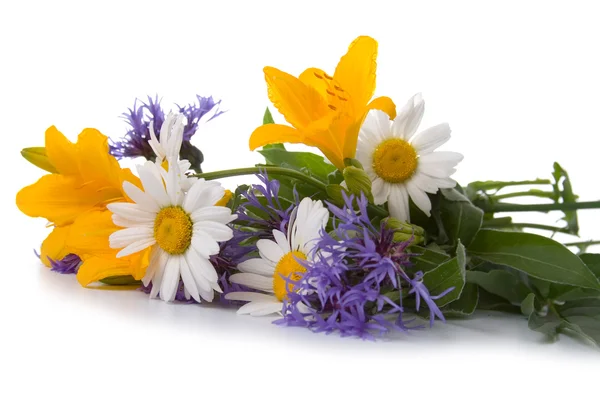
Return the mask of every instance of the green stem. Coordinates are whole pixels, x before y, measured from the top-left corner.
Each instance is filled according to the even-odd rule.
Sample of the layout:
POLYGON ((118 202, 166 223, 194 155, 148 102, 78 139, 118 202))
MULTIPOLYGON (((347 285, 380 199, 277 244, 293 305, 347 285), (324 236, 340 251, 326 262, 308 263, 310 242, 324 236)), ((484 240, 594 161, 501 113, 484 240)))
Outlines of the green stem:
MULTIPOLYGON (((191 176, 199 178, 203 178, 207 180, 211 180, 236 176, 253 175, 265 172, 270 175, 281 175, 286 176, 300 180, 313 186, 323 192, 327 194, 327 185, 324 183, 299 171, 286 168, 271 166, 263 166, 259 167, 251 167, 217 171, 192 175, 191 176)), ((388 216, 388 213, 382 208, 368 203, 368 210, 377 216, 384 217, 388 216)))
POLYGON ((530 223, 513 223, 509 225, 506 226, 508 227, 523 228, 527 228, 551 231, 559 233, 574 234, 571 232, 566 228, 561 228, 547 225, 530 223))
POLYGON ((260 167, 253 167, 241 168, 204 173, 192 175, 193 177, 203 178, 207 180, 211 180, 235 176, 252 175, 258 174, 262 172, 266 172, 269 174, 282 175, 287 176, 301 180, 323 191, 326 191, 326 184, 299 171, 280 167, 262 166, 260 167))
POLYGON ((591 240, 589 241, 584 241, 574 242, 564 243, 565 246, 574 246, 593 245, 600 244, 600 240, 591 240))
POLYGON ((587 202, 552 203, 546 204, 523 204, 501 203, 491 204, 481 203, 475 204, 487 213, 510 212, 529 212, 534 211, 545 212, 557 210, 565 211, 585 209, 593 209, 600 208, 600 201, 591 201, 587 202))
POLYGON ((485 181, 479 181, 473 182, 468 185, 477 190, 481 190, 485 191, 494 189, 499 190, 508 187, 515 186, 532 185, 551 184, 551 181, 546 179, 535 179, 537 180, 515 181, 514 182, 508 181, 493 181, 489 182, 485 181))
POLYGON ((537 192, 527 191, 520 191, 522 192, 505 193, 507 194, 496 195, 492 196, 494 200, 499 200, 509 198, 528 196, 542 197, 547 198, 553 199, 555 195, 551 192, 545 192, 541 191, 537 192))

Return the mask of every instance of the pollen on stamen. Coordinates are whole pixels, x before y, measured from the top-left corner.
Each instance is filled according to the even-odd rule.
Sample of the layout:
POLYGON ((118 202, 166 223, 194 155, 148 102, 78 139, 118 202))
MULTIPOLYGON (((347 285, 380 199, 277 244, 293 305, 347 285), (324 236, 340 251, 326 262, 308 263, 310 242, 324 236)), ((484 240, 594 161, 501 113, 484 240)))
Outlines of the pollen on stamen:
POLYGON ((339 100, 346 101, 349 99, 342 97, 338 95, 337 97, 339 100))
POLYGON ((317 77, 319 79, 323 79, 323 76, 318 74, 315 72, 314 73, 315 77, 317 77))
POLYGON ((332 91, 328 89, 326 89, 326 93, 327 93, 332 96, 335 96, 335 93, 332 91))
POLYGON ((344 92, 343 88, 337 85, 334 85, 334 89, 343 93, 344 92))
POLYGON ((336 107, 333 105, 329 104, 328 107, 333 110, 336 111, 337 111, 337 107, 336 107))
POLYGON ((333 77, 328 75, 327 73, 324 73, 324 77, 329 80, 333 80, 333 77))

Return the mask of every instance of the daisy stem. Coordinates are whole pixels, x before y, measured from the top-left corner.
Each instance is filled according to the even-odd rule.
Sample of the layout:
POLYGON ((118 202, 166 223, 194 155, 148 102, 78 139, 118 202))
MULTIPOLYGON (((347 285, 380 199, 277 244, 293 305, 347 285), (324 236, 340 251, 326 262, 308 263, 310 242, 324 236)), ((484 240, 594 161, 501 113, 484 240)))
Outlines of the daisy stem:
POLYGON ((539 204, 514 204, 508 203, 486 204, 475 204, 478 206, 486 213, 511 212, 529 212, 533 211, 544 212, 559 210, 564 211, 570 211, 584 209, 593 209, 600 208, 600 201, 589 201, 587 202, 575 202, 561 203, 539 204))
MULTIPOLYGON (((324 193, 327 193, 327 185, 324 183, 301 172, 292 169, 272 166, 261 166, 259 167, 253 167, 241 168, 211 172, 192 175, 191 176, 199 178, 203 178, 207 180, 211 180, 236 176, 250 175, 254 175, 267 172, 266 173, 270 175, 281 175, 286 176, 300 180, 313 186, 324 193)), ((389 215, 383 208, 370 204, 368 206, 369 211, 378 216, 385 217, 389 215)))
POLYGON ((498 195, 493 195, 494 200, 499 200, 509 198, 528 196, 542 197, 547 198, 553 199, 556 195, 552 192, 536 191, 538 192, 526 191, 520 191, 522 192, 517 192, 509 193, 498 195))
POLYGON ((589 241, 584 241, 574 242, 564 243, 565 246, 576 246, 595 245, 600 244, 600 240, 591 240, 589 241))

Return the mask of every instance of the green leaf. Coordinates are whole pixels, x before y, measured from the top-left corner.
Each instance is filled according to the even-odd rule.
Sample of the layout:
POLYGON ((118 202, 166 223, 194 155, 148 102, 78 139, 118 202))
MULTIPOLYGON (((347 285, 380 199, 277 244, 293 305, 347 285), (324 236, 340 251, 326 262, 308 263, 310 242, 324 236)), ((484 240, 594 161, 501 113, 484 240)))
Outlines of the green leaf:
POLYGON ((479 299, 479 289, 477 285, 470 283, 466 283, 459 298, 449 304, 442 310, 445 316, 463 317, 471 315, 477 307, 479 299))
POLYGON ((123 276, 118 276, 108 277, 101 280, 99 281, 102 283, 109 285, 116 285, 120 286, 125 285, 137 285, 141 284, 141 281, 139 281, 133 278, 134 277, 129 275, 125 275, 123 276))
POLYGON ((526 316, 530 316, 535 310, 535 302, 536 298, 534 293, 530 293, 522 302, 520 307, 521 309, 522 314, 526 316))
POLYGON ((528 327, 532 330, 545 334, 548 338, 548 339, 552 341, 556 340, 564 321, 553 313, 549 313, 542 315, 536 312, 532 312, 529 317, 528 323, 528 327))
POLYGON ((507 271, 496 269, 489 272, 473 271, 467 271, 467 282, 475 284, 483 288, 488 292, 501 297, 516 306, 520 306, 522 302, 530 292, 530 291, 516 276, 507 271))
POLYGON ((345 188, 340 185, 334 184, 329 184, 326 188, 327 194, 334 204, 340 206, 344 205, 345 201, 344 203, 343 193, 349 194, 345 188))
POLYGON ((446 233, 454 246, 459 240, 467 247, 472 241, 481 227, 483 219, 483 211, 479 208, 475 206, 463 195, 455 190, 442 190, 443 197, 440 204, 441 220, 444 226, 446 233))
POLYGON ((421 271, 425 273, 434 269, 443 263, 449 260, 450 256, 444 252, 438 251, 433 250, 429 248, 414 245, 409 248, 409 251, 419 255, 411 258, 411 262, 413 262, 413 267, 411 268, 415 271, 421 271))
POLYGON ((600 254, 588 253, 582 253, 584 254, 579 254, 580 259, 584 262, 596 277, 600 278, 600 254))
POLYGON ((268 107, 267 107, 264 114, 263 119, 263 125, 270 124, 274 124, 274 121, 271 113, 268 107))
POLYGON ((598 345, 600 345, 600 299, 586 299, 569 302, 557 308, 558 313, 564 318, 565 322, 564 327, 591 340, 598 345))
POLYGON ((585 288, 600 289, 600 281, 578 257, 561 244, 549 238, 529 233, 501 231, 481 229, 469 247, 469 254, 493 263, 507 266, 543 280, 585 288))
POLYGON ((438 295, 450 288, 455 288, 440 299, 434 301, 440 307, 447 305, 460 297, 465 283, 465 275, 466 271, 465 266, 466 259, 464 246, 459 242, 457 247, 456 256, 424 274, 423 278, 423 282, 427 287, 432 296, 438 295))
POLYGON ((258 152, 263 155, 268 164, 292 169, 303 172, 328 184, 328 175, 336 170, 335 166, 327 163, 323 157, 313 153, 307 152, 288 152, 284 147, 270 146, 264 148, 258 152))
POLYGON ((491 293, 485 290, 481 287, 479 287, 479 299, 478 303, 477 308, 481 310, 491 310, 507 312, 517 314, 521 313, 520 307, 514 306, 507 300, 501 297, 491 293))
POLYGON ((46 152, 45 147, 32 147, 28 148, 24 148, 21 152, 21 155, 28 161, 32 164, 48 172, 53 173, 59 173, 56 169, 52 164, 48 158, 46 152))

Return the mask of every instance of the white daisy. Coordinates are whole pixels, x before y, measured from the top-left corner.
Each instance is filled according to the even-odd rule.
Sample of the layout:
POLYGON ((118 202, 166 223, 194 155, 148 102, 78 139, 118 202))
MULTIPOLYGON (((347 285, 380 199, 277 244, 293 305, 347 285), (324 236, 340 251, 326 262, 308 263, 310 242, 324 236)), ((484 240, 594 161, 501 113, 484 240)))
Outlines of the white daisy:
POLYGON ((188 190, 198 178, 190 178, 184 174, 190 169, 191 163, 187 160, 179 160, 179 153, 183 142, 184 122, 184 115, 170 112, 163 123, 160 130, 160 139, 158 139, 154 130, 153 123, 149 125, 150 135, 149 144, 153 150, 156 156, 156 164, 162 166, 164 170, 168 170, 168 162, 175 162, 172 160, 177 160, 179 171, 178 178, 184 191, 188 190))
POLYGON ((387 200, 389 211, 391 216, 404 221, 409 221, 409 197, 426 215, 430 216, 431 203, 427 193, 435 193, 441 188, 453 188, 457 183, 449 177, 456 171, 455 166, 464 158, 460 153, 445 151, 434 151, 440 146, 449 140, 451 131, 449 125, 445 123, 429 128, 415 135, 421 121, 424 110, 424 101, 419 93, 411 98, 399 113, 394 121, 390 121, 388 115, 378 110, 370 110, 360 130, 356 156, 361 163, 372 182, 372 192, 375 204, 384 204, 387 200))
POLYGON ((241 272, 231 276, 230 281, 239 284, 258 290, 265 293, 249 292, 236 292, 228 293, 225 297, 230 300, 249 301, 238 310, 238 314, 249 314, 253 316, 261 316, 281 312, 283 301, 287 295, 288 289, 293 290, 292 285, 283 278, 297 280, 301 277, 297 274, 305 272, 305 268, 296 260, 312 260, 317 250, 315 245, 321 230, 327 223, 330 214, 320 201, 314 201, 309 198, 304 198, 293 212, 288 225, 287 234, 277 230, 273 230, 273 235, 275 240, 261 239, 257 242, 260 258, 250 259, 239 264, 238 268, 241 272))
POLYGON ((107 208, 113 213, 113 222, 124 229, 118 230, 110 236, 110 247, 121 250, 116 257, 123 257, 151 247, 150 260, 146 273, 142 280, 146 286, 152 281, 151 299, 160 293, 160 298, 166 301, 172 301, 175 297, 180 279, 183 281, 186 299, 191 297, 200 302, 200 298, 209 302, 213 300, 215 291, 221 292, 216 272, 208 257, 219 253, 219 243, 232 239, 233 231, 226 225, 236 218, 228 207, 214 206, 224 195, 224 190, 218 182, 199 180, 194 183, 187 193, 183 191, 177 177, 178 169, 176 164, 170 164, 168 173, 152 162, 146 162, 143 166, 137 167, 143 187, 143 191, 129 182, 123 182, 124 191, 135 203, 110 203, 107 208))

